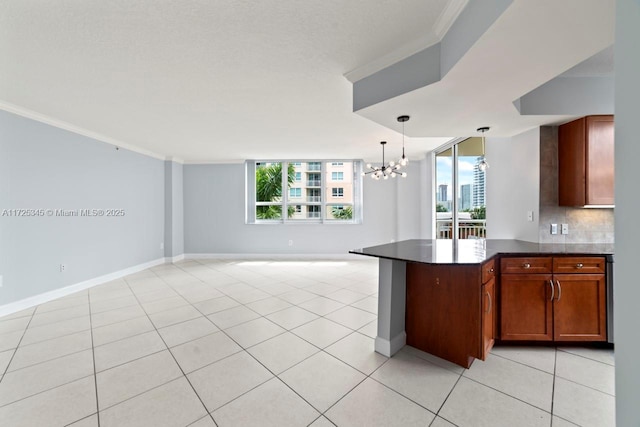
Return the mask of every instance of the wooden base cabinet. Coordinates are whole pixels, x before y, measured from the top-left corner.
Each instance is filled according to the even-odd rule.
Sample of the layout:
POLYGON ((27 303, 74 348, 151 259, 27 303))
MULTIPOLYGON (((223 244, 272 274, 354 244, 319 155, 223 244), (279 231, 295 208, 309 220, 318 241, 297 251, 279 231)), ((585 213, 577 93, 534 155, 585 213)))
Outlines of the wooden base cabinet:
POLYGON ((604 270, 604 257, 553 257, 553 264, 550 257, 537 258, 503 258, 501 270, 509 272, 501 275, 500 291, 501 339, 507 341, 606 341, 606 284, 604 270), (536 271, 549 270, 545 273, 526 274, 532 269, 536 271))
POLYGON ((484 360, 489 353, 493 346, 495 341, 495 328, 497 316, 495 315, 497 307, 495 288, 495 278, 492 277, 488 282, 482 285, 483 306, 482 311, 482 355, 481 360, 484 360))
POLYGON ((495 337, 495 317, 496 309, 494 269, 492 260, 480 266, 474 265, 461 265, 457 266, 408 263, 406 273, 406 307, 405 328, 407 336, 407 344, 469 369, 475 357, 484 360, 492 347, 495 337))
POLYGON ((557 295, 554 304, 554 341, 606 341, 606 286, 604 274, 560 274, 554 276, 557 295))
POLYGON ((552 274, 502 274, 501 279, 501 340, 536 341, 553 341, 553 303, 551 299, 551 286, 552 274))

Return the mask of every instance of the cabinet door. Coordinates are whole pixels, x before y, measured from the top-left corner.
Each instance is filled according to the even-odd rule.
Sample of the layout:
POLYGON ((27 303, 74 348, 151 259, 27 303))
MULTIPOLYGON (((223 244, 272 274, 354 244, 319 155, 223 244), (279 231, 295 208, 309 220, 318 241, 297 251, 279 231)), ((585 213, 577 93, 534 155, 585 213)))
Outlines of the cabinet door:
POLYGON ((558 127, 558 194, 560 206, 584 206, 586 201, 585 199, 586 154, 585 146, 586 136, 586 118, 581 118, 558 127))
POLYGON ((604 274, 559 274, 554 276, 556 291, 554 306, 554 340, 559 341, 606 341, 606 283, 604 274))
POLYGON ((552 274, 506 274, 501 276, 500 300, 501 326, 501 339, 506 341, 511 340, 524 340, 547 341, 553 340, 553 306, 552 299, 553 295, 552 274))
POLYGON ((613 116, 590 116, 586 118, 587 151, 586 149, 586 204, 591 205, 614 205, 614 125, 613 116))
POLYGON ((482 310, 482 332, 483 336, 482 343, 482 353, 481 360, 485 360, 493 346, 495 337, 496 304, 497 302, 495 296, 495 278, 493 278, 482 286, 483 305, 482 310))

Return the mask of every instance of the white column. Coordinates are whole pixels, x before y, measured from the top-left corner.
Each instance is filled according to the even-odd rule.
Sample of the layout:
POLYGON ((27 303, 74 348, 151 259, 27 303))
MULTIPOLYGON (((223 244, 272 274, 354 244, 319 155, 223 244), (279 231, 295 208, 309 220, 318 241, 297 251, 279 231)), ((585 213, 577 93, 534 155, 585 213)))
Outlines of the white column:
POLYGON ((406 262, 391 260, 379 258, 379 282, 378 305, 378 327, 377 336, 375 342, 375 351, 385 356, 390 357, 398 351, 406 344, 405 321, 406 286, 406 262))

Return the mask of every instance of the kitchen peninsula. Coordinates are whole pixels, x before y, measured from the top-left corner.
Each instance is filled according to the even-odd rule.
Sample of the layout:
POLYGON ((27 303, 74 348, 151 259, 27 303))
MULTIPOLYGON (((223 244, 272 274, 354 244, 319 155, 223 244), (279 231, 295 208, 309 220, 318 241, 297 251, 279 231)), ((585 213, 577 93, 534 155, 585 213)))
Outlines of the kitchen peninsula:
POLYGON ((544 244, 515 240, 468 239, 455 241, 444 240, 409 240, 353 250, 349 253, 379 258, 378 328, 375 351, 390 357, 407 344, 468 368, 475 358, 485 359, 495 339, 507 341, 556 341, 575 342, 612 341, 612 279, 613 244, 544 244))

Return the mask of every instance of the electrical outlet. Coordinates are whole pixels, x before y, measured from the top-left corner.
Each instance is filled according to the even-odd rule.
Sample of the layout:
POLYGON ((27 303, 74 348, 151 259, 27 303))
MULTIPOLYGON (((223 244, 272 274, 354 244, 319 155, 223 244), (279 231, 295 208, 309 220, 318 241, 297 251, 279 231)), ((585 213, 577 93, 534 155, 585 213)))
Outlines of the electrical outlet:
POLYGON ((558 224, 551 224, 550 230, 550 234, 555 235, 559 234, 558 233, 558 224))
POLYGON ((288 246, 293 246, 293 240, 288 240, 288 246))
POLYGON ((64 264, 60 264, 60 272, 65 272, 66 270, 66 265, 64 264))
POLYGON ((564 235, 568 235, 568 224, 562 224, 561 227, 561 234, 564 235))
POLYGON ((532 211, 528 211, 527 214, 527 219, 529 222, 533 222, 534 218, 534 212, 532 211))

